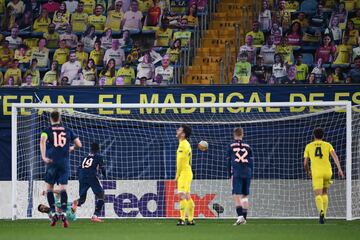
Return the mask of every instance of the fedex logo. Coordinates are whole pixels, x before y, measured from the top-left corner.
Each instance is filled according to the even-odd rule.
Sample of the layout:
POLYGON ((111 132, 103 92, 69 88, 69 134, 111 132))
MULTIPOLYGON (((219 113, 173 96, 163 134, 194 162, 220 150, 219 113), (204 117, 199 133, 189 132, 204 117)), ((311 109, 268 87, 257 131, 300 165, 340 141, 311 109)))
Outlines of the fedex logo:
MULTIPOLYGON (((146 193, 139 197, 131 193, 122 193, 118 195, 110 194, 108 190, 116 190, 116 181, 101 181, 105 192, 105 203, 113 204, 114 212, 120 217, 136 217, 139 213, 144 217, 179 217, 179 212, 176 208, 180 199, 179 198, 176 193, 176 181, 157 181, 156 186, 156 193, 146 193), (152 211, 148 208, 148 203, 153 200, 156 204, 156 209, 152 211)), ((214 200, 216 194, 205 194, 203 197, 196 194, 191 195, 195 203, 195 217, 202 215, 206 217, 215 217, 215 215, 209 207, 210 203, 214 200)), ((101 215, 102 217, 106 215, 105 210, 101 215)))

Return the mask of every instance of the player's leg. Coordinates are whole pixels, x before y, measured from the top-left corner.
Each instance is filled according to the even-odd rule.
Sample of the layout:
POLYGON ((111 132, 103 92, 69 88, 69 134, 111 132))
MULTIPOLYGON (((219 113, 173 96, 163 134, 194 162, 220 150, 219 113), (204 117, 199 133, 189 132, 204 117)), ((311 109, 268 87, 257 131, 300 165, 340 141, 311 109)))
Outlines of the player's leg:
POLYGON ((312 178, 313 187, 314 191, 315 199, 316 206, 319 214, 319 222, 320 224, 324 224, 324 207, 322 195, 323 191, 323 185, 324 187, 323 180, 323 176, 317 175, 313 175, 312 178))
POLYGON ((47 198, 50 209, 51 214, 52 213, 55 213, 55 199, 53 191, 54 189, 54 185, 49 183, 46 183, 47 194, 47 198))
POLYGON ((242 189, 241 200, 242 214, 245 220, 247 219, 247 215, 249 206, 248 197, 250 193, 250 185, 251 179, 249 178, 242 178, 242 189))
POLYGON ((330 170, 325 176, 324 181, 323 179, 323 184, 322 195, 323 205, 324 217, 326 218, 327 211, 328 207, 329 200, 328 195, 328 190, 332 182, 331 180, 332 176, 332 172, 330 170))
POLYGON ((87 192, 90 187, 89 183, 85 180, 87 179, 79 179, 79 199, 77 201, 77 206, 80 207, 85 203, 87 195, 87 192))
POLYGON ((179 226, 184 226, 185 224, 185 220, 187 208, 186 189, 186 184, 185 179, 183 175, 181 175, 178 180, 177 183, 178 194, 180 199, 179 206, 180 214, 180 218, 177 224, 179 226))
POLYGON ((51 166, 47 166, 45 176, 46 188, 47 192, 46 193, 48 202, 50 209, 50 216, 51 222, 50 226, 55 226, 58 219, 58 216, 56 215, 55 204, 55 199, 53 191, 54 189, 54 185, 56 181, 57 175, 56 167, 53 165, 49 165, 51 166))
POLYGON ((61 219, 63 223, 63 227, 66 228, 69 226, 66 216, 67 209, 68 197, 66 189, 68 183, 69 173, 68 169, 65 169, 59 172, 59 177, 57 182, 59 183, 60 197, 61 208, 62 212, 60 216, 60 220, 61 219))
POLYGON ((187 204, 188 220, 187 225, 195 225, 194 218, 195 203, 194 202, 191 196, 191 188, 192 176, 188 176, 186 180, 185 187, 186 196, 187 204))
POLYGON ((233 224, 235 225, 239 225, 245 223, 246 221, 243 215, 243 210, 241 198, 242 194, 243 182, 241 177, 237 176, 233 176, 232 181, 232 185, 233 187, 232 192, 235 204, 237 216, 238 216, 237 221, 233 224))
POLYGON ((51 166, 47 166, 45 175, 46 189, 47 193, 46 191, 47 199, 49 204, 50 210, 53 213, 55 213, 55 200, 53 191, 55 182, 56 182, 56 167, 53 165, 49 165, 51 166))
POLYGON ((188 223, 186 224, 191 225, 195 225, 194 218, 195 203, 194 202, 189 191, 188 193, 187 191, 186 195, 187 203, 188 219, 188 223))
POLYGON ((101 210, 103 209, 104 203, 104 191, 98 179, 96 177, 95 180, 94 178, 90 184, 92 189, 92 190, 95 195, 97 199, 94 213, 91 219, 94 222, 102 222, 102 221, 99 217, 101 214, 101 210))
POLYGON ((323 206, 324 215, 325 219, 326 217, 328 206, 329 199, 328 198, 328 188, 324 188, 322 192, 323 206))

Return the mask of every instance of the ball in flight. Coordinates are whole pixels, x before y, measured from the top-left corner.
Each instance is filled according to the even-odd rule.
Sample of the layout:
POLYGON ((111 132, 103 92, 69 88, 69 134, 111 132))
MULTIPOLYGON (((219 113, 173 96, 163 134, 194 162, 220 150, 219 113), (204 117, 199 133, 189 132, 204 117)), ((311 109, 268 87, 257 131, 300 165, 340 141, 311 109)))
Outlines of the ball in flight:
POLYGON ((198 148, 200 151, 204 151, 203 152, 208 150, 208 143, 205 141, 203 140, 199 142, 198 144, 198 148))

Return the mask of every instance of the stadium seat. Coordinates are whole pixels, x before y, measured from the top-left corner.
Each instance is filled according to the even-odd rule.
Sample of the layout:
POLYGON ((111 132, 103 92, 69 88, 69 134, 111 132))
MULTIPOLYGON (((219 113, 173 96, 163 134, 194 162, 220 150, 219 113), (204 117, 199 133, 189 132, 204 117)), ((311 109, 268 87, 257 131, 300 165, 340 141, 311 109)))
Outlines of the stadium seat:
POLYGON ((309 53, 305 53, 301 54, 303 55, 303 63, 306 64, 310 66, 312 66, 314 62, 314 58, 313 54, 309 53))
POLYGON ((300 6, 300 11, 307 13, 315 13, 316 11, 317 1, 311 0, 306 0, 302 2, 300 6))

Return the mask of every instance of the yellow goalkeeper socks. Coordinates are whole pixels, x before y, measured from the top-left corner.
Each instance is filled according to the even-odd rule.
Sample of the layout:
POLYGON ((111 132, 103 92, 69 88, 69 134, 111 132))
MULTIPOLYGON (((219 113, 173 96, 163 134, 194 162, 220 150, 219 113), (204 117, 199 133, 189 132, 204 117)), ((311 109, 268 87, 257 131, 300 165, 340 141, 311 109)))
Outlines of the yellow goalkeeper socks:
POLYGON ((185 221, 185 217, 187 208, 187 201, 188 200, 184 199, 180 201, 180 219, 184 221, 185 221))
POLYGON ((193 221, 194 215, 194 211, 195 205, 193 200, 192 199, 191 197, 190 200, 187 201, 188 215, 188 221, 193 221))
POLYGON ((328 195, 326 194, 327 195, 322 195, 323 205, 324 216, 326 217, 327 210, 328 206, 328 200, 329 202, 328 197, 328 195))
POLYGON ((315 197, 315 201, 317 209, 319 213, 324 212, 323 206, 324 208, 323 199, 321 195, 319 195, 315 197))

